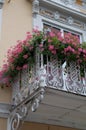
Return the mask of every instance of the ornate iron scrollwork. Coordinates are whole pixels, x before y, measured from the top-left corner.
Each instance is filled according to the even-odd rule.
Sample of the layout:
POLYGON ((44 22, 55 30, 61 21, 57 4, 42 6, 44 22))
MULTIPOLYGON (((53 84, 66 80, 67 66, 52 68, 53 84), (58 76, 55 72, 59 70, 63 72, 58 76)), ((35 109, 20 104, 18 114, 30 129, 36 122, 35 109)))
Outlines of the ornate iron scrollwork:
POLYGON ((66 89, 70 92, 76 93, 79 94, 83 94, 84 92, 84 86, 81 80, 80 73, 80 66, 76 64, 78 63, 75 62, 69 62, 69 65, 67 67, 67 76, 65 84, 66 84, 66 89))
POLYGON ((47 68, 47 85, 48 87, 52 87, 58 89, 62 89, 63 87, 63 81, 62 70, 62 66, 60 60, 59 62, 57 57, 52 57, 50 61, 49 63, 48 61, 47 68))
MULTIPOLYGON (((44 98, 45 88, 48 87, 57 89, 67 91, 78 94, 85 94, 86 96, 86 80, 84 81, 81 80, 80 67, 76 62, 63 62, 66 63, 66 76, 64 76, 64 72, 62 62, 57 59, 59 58, 55 56, 49 57, 47 54, 46 56, 42 54, 38 53, 39 52, 39 48, 37 48, 36 53, 34 56, 35 60, 36 60, 35 63, 30 69, 28 68, 25 70, 20 73, 22 74, 19 74, 17 80, 13 80, 16 81, 12 84, 13 86, 14 93, 13 94, 13 102, 10 117, 9 117, 11 125, 9 129, 7 130, 16 130, 19 128, 21 121, 25 119, 26 118, 28 114, 28 110, 31 108, 32 111, 35 112, 39 106, 39 105, 43 99, 44 98)), ((85 80, 86 78, 86 68, 85 66, 84 72, 85 80)))

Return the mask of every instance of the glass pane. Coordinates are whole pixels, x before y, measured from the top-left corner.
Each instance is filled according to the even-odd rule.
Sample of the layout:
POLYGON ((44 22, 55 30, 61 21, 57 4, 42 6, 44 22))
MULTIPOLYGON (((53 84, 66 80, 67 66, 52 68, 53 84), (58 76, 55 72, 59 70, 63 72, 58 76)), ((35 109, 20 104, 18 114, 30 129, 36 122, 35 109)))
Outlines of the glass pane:
POLYGON ((59 32, 60 30, 60 29, 46 24, 44 24, 44 32, 51 32, 51 31, 55 33, 55 34, 59 32))

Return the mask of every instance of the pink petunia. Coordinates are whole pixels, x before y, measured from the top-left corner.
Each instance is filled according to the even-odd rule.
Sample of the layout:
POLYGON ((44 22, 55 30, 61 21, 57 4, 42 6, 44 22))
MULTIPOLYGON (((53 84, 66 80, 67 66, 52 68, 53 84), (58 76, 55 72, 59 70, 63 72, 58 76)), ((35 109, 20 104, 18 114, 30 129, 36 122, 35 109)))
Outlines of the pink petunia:
POLYGON ((22 69, 20 68, 22 67, 18 66, 17 65, 16 70, 20 71, 22 69))
POLYGON ((51 52, 54 48, 54 45, 49 45, 49 49, 51 52))
POLYGON ((23 69, 27 69, 28 68, 28 64, 24 64, 26 65, 23 65, 23 69))
POLYGON ((24 60, 25 59, 29 58, 28 57, 27 53, 26 55, 23 55, 24 60))

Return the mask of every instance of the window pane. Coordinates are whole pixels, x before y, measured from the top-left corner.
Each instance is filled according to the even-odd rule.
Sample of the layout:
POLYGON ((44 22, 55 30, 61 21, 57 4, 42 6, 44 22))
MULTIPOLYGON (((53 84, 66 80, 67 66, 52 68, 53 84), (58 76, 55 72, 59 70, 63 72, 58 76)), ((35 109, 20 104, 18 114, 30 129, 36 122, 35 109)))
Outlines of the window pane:
POLYGON ((60 30, 60 29, 46 24, 44 24, 44 31, 47 32, 51 32, 51 31, 55 33, 55 34, 59 32, 60 30))
POLYGON ((76 33, 69 31, 64 31, 64 36, 69 33, 70 33, 74 36, 78 37, 78 40, 80 44, 80 35, 76 33))

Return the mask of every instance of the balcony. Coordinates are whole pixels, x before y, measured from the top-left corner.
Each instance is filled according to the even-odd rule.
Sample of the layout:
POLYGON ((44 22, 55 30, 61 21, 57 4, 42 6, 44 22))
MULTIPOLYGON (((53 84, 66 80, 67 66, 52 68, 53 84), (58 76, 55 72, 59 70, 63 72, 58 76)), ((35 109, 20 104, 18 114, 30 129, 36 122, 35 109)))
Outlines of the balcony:
MULTIPOLYGON (((12 85, 13 87, 13 102, 11 111, 13 115, 12 114, 12 120, 14 120, 15 116, 14 115, 20 113, 18 118, 22 119, 23 120, 35 122, 45 123, 49 124, 58 125, 76 128, 80 129, 85 130, 86 126, 85 120, 86 118, 86 111, 85 113, 86 105, 85 101, 86 102, 85 98, 86 94, 86 81, 84 76, 83 80, 80 76, 80 67, 75 63, 77 62, 71 62, 67 68, 66 67, 67 72, 63 72, 65 67, 67 62, 66 61, 64 65, 61 65, 61 63, 57 58, 53 57, 52 57, 49 62, 47 59, 47 64, 43 64, 43 55, 41 55, 40 64, 39 64, 38 60, 37 63, 32 67, 31 72, 31 76, 30 73, 27 69, 21 72, 15 80, 12 85), (31 108, 30 110, 28 109, 31 108)), ((39 55, 35 58, 38 59, 39 55)), ((19 119, 16 121, 18 122, 19 119)), ((13 126, 13 121, 12 123, 13 126)))
POLYGON ((86 43, 81 44, 80 45, 78 36, 70 34, 71 33, 65 33, 64 38, 61 34, 61 32, 57 32, 56 34, 52 32, 46 32, 46 34, 37 30, 36 29, 32 36, 30 33, 27 33, 27 38, 23 41, 19 41, 19 43, 14 47, 7 52, 9 52, 7 56, 10 64, 4 65, 2 70, 0 74, 1 81, 7 84, 7 81, 11 81, 11 85, 13 89, 12 97, 12 101, 9 118, 9 124, 8 130, 18 130, 19 127, 22 121, 32 121, 57 125, 67 126, 80 129, 86 129, 86 122, 85 124, 86 114, 85 110, 86 106, 86 99, 85 101, 86 93, 86 64, 85 66, 86 60, 86 43))
MULTIPOLYGON (((86 96, 86 69, 84 65, 83 68, 84 72, 83 76, 84 75, 82 78, 80 74, 81 69, 79 65, 76 64, 78 63, 71 61, 67 66, 67 61, 64 62, 64 64, 61 64, 61 61, 57 61, 59 60, 55 57, 51 57, 49 60, 51 61, 48 61, 49 56, 44 57, 44 60, 47 60, 47 63, 45 64, 41 63, 43 62, 43 55, 40 56, 42 57, 38 56, 39 57, 40 57, 41 62, 39 61, 35 64, 34 65, 30 71, 29 73, 28 70, 25 70, 20 73, 15 81, 12 85, 14 90, 13 89, 14 95, 14 97, 17 97, 15 96, 18 92, 19 95, 20 87, 22 92, 25 91, 25 95, 31 94, 37 89, 41 86, 41 87, 50 88, 55 90, 59 90, 72 93, 79 95, 81 95, 86 96), (43 66, 40 66, 41 65, 43 66)), ((37 60, 37 57, 36 58, 37 60)))
MULTIPOLYGON (((86 94, 86 67, 85 69, 83 65, 84 72, 84 76, 82 79, 80 76, 80 66, 75 62, 70 62, 67 67, 67 61, 65 61, 62 65, 60 60, 59 62, 58 60, 55 56, 50 58, 48 56, 44 56, 37 53, 35 59, 37 60, 30 71, 29 72, 29 68, 21 72, 15 79, 15 80, 12 85, 13 89, 13 102, 11 112, 15 114, 16 113, 20 113, 18 118, 22 119, 28 121, 44 123, 56 125, 60 125, 70 127, 81 129, 85 130, 86 126, 85 122, 86 116, 85 110, 86 106, 86 102, 85 98, 86 94), (44 64, 43 61, 47 61, 44 64), (28 109, 31 108, 31 110, 28 109), (30 112, 29 113, 29 114, 26 113, 30 112)), ((12 116, 12 120, 14 121, 15 116, 12 116)), ((14 124, 12 121, 12 125, 14 124)), ((18 122, 19 119, 16 121, 18 122)))

